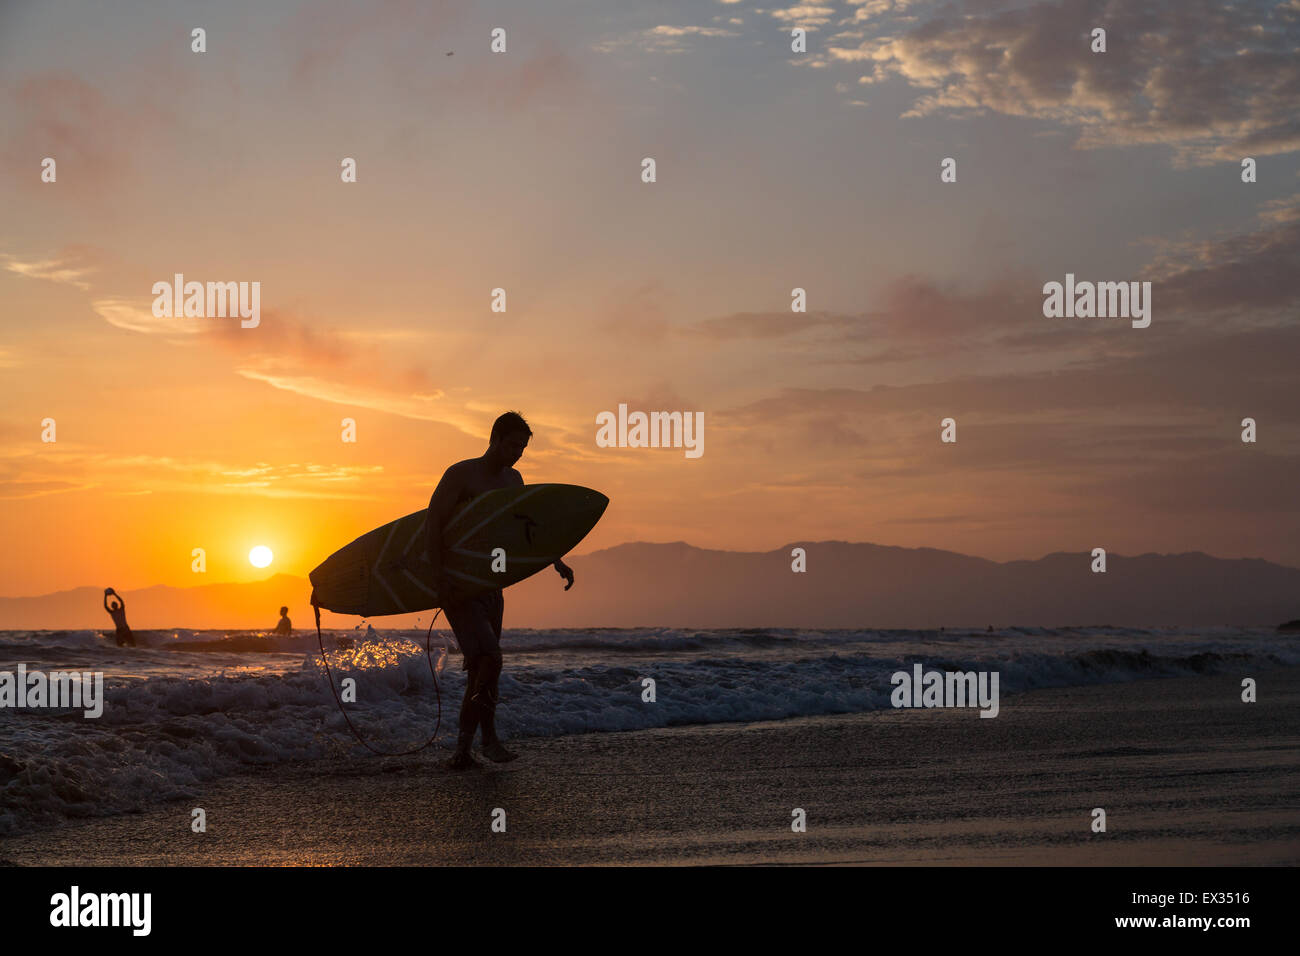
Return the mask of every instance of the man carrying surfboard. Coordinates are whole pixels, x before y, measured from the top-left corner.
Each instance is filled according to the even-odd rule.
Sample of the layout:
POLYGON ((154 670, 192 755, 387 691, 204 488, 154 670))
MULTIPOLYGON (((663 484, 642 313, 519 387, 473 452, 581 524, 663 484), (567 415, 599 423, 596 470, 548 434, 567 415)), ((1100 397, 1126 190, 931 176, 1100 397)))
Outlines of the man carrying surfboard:
MULTIPOLYGON (((498 682, 502 666, 500 643, 504 609, 502 591, 498 588, 465 600, 443 605, 443 611, 461 648, 468 677, 461 711, 457 749, 448 764, 451 769, 466 769, 476 765, 470 750, 477 728, 482 728, 482 755, 496 762, 514 760, 518 754, 506 749, 497 737, 494 718, 498 699, 498 682)), ((525 485, 522 476, 513 466, 520 459, 533 433, 521 415, 512 411, 498 417, 492 427, 488 449, 481 457, 462 461, 447 468, 430 499, 427 521, 427 551, 440 595, 450 594, 452 585, 442 565, 442 530, 459 507, 488 490, 525 485)), ((566 581, 565 591, 574 585, 574 572, 560 559, 552 565, 566 581)))

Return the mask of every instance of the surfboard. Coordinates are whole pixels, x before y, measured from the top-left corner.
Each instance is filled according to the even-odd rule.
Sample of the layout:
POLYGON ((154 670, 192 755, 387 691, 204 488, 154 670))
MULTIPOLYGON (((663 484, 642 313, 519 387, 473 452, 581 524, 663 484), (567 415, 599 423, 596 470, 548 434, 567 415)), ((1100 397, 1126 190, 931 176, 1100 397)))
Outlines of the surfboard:
POLYGON ((546 483, 491 490, 460 507, 443 530, 443 565, 452 586, 451 595, 439 595, 425 550, 427 508, 414 512, 364 534, 330 556, 309 574, 315 605, 339 613, 378 616, 427 610, 515 584, 554 563, 578 544, 596 524, 610 502, 605 495, 583 486, 546 483), (505 571, 493 571, 494 549, 503 549, 505 571))

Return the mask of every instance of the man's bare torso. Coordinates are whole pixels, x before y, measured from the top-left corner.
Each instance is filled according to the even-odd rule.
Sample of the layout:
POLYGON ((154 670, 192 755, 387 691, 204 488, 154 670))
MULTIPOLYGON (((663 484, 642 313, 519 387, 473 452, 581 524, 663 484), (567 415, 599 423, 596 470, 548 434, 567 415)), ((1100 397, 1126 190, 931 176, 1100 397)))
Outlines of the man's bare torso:
POLYGON ((506 468, 491 474, 485 462, 480 458, 460 461, 448 469, 447 476, 453 479, 458 492, 453 511, 484 492, 495 489, 522 486, 524 482, 519 472, 513 468, 506 468))

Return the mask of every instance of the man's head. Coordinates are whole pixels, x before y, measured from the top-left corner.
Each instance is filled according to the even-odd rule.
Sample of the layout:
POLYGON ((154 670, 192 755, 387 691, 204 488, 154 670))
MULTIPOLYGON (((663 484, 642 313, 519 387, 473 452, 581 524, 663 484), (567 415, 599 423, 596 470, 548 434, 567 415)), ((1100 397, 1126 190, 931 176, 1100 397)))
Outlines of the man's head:
POLYGON ((279 613, 283 616, 287 616, 288 606, 281 606, 279 613))
POLYGON ((532 435, 531 429, 519 412, 509 411, 498 417, 494 423, 492 428, 488 453, 495 456, 506 467, 512 466, 519 460, 532 435))

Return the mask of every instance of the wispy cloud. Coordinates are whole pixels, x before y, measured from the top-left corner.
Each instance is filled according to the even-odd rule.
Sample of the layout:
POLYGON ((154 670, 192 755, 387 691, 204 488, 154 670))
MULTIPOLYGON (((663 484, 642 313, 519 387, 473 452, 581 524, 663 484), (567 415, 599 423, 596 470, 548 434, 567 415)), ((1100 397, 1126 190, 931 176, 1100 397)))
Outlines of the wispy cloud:
POLYGON ((1300 300, 1300 203, 1300 193, 1264 203, 1259 211, 1260 229, 1208 239, 1158 242, 1156 258, 1143 274, 1154 281, 1153 294, 1164 308, 1199 313, 1229 311, 1271 319, 1270 311, 1293 308, 1300 300))
POLYGON ((145 300, 120 297, 105 297, 92 302, 91 307, 97 314, 111 325, 132 331, 150 334, 177 335, 189 335, 203 332, 206 319, 178 317, 157 318, 152 313, 152 300, 145 300))
POLYGON ((787 8, 768 11, 770 16, 785 23, 790 26, 811 29, 825 25, 830 22, 835 12, 835 8, 829 5, 813 2, 802 2, 787 8))
POLYGON ((67 284, 86 291, 89 287, 86 277, 93 271, 93 267, 77 257, 65 256, 36 260, 25 260, 12 256, 2 256, 5 270, 26 277, 67 284))
POLYGON ((174 115, 160 101, 178 95, 190 78, 184 70, 177 70, 166 52, 154 47, 146 68, 124 67, 112 84, 93 83, 70 69, 47 71, 23 77, 9 85, 12 125, 7 131, 2 156, 11 170, 23 169, 25 175, 19 180, 27 189, 66 191, 85 199, 101 199, 110 184, 119 183, 138 161, 139 143, 147 142, 174 123, 174 115), (48 156, 58 163, 57 186, 41 183, 33 162, 48 156))
POLYGON ((1172 146, 1176 165, 1197 165, 1300 150, 1300 128, 1295 105, 1300 82, 1300 12, 1287 6, 1253 0, 1175 0, 1138 4, 1117 4, 1104 0, 1068 0, 990 12, 984 0, 968 0, 938 7, 930 18, 903 32, 830 49, 830 58, 844 64, 867 64, 872 70, 861 81, 874 84, 897 76, 925 92, 903 116, 912 117, 990 110, 1008 115, 1055 121, 1078 130, 1078 148, 1156 144, 1172 146), (1092 53, 1089 34, 1095 26, 1107 29, 1108 52, 1092 53))
POLYGON ((251 465, 182 457, 101 453, 61 447, 55 457, 20 447, 0 448, 0 498, 29 498, 101 488, 111 489, 113 494, 132 495, 167 492, 197 492, 213 494, 251 493, 274 497, 338 499, 372 499, 379 496, 373 483, 385 476, 384 466, 310 463, 255 463, 251 465))
POLYGON ((685 53, 693 49, 689 39, 709 39, 732 38, 740 35, 738 31, 715 26, 661 24, 654 27, 605 38, 593 45, 598 52, 609 53, 622 52, 632 48, 648 53, 677 54, 685 53))
POLYGON ((77 482, 54 479, 0 479, 0 500, 18 500, 35 498, 59 494, 88 490, 98 486, 98 482, 77 482))
POLYGON ((419 420, 432 421, 447 421, 447 415, 437 404, 442 395, 441 391, 419 395, 394 393, 378 388, 306 375, 282 374, 241 367, 239 374, 249 379, 264 382, 276 388, 336 404, 372 409, 419 420))

